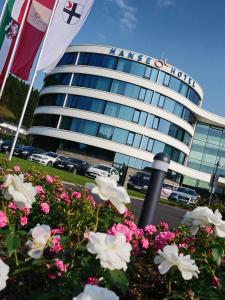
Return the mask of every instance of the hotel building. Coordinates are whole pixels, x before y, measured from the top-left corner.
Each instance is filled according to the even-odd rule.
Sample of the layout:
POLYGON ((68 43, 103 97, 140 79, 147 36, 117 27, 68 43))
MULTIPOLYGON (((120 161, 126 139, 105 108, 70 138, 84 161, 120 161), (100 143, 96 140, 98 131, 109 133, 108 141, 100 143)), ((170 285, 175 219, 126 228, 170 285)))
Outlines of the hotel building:
POLYGON ((70 46, 53 72, 46 76, 38 106, 35 111, 33 124, 29 131, 33 138, 35 144, 41 147, 68 154, 78 156, 91 162, 99 162, 119 164, 125 163, 134 170, 139 170, 151 166, 155 153, 163 152, 169 155, 171 160, 168 178, 179 183, 202 189, 209 189, 208 185, 216 163, 220 157, 220 166, 218 170, 220 188, 217 189, 220 194, 224 194, 223 184, 225 184, 225 150, 225 118, 216 115, 201 108, 203 99, 203 91, 197 81, 184 72, 171 65, 166 61, 131 51, 113 47, 93 45, 70 46))

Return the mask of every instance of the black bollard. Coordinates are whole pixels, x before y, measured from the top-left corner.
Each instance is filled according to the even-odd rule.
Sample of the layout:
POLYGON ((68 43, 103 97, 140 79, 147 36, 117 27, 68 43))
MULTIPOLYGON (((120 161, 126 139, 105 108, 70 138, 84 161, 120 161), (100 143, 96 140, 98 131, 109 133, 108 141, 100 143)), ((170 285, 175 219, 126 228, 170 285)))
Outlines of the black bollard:
POLYGON ((119 171, 119 178, 118 185, 123 186, 124 186, 127 174, 128 168, 128 166, 123 163, 123 164, 119 171))
POLYGON ((143 228, 147 225, 153 223, 156 207, 159 201, 164 180, 169 167, 170 160, 169 156, 163 153, 159 153, 154 156, 154 158, 152 167, 152 171, 150 179, 145 198, 140 217, 138 226, 140 227, 138 228, 143 228))

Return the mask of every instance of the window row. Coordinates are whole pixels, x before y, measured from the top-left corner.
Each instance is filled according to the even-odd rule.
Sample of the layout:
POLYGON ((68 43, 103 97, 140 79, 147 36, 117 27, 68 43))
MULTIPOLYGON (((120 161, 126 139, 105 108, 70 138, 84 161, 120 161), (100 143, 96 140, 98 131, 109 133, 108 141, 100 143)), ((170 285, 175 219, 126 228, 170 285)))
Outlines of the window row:
MULTIPOLYGON (((146 112, 135 109, 131 107, 107 101, 99 99, 83 96, 72 95, 70 94, 67 98, 65 105, 67 107, 79 109, 107 115, 124 120, 136 123, 143 126, 156 130, 173 137, 184 143, 189 146, 190 144, 191 138, 190 134, 181 128, 177 125, 162 118, 153 115, 146 112)), ((39 105, 49 105, 62 106, 64 102, 66 94, 47 94, 40 97, 39 105)))
POLYGON ((195 133, 194 140, 197 140, 201 141, 206 142, 217 145, 221 147, 225 147, 225 129, 211 125, 203 123, 198 123, 196 127, 195 133))
MULTIPOLYGON (((170 156, 171 160, 183 164, 185 159, 185 154, 182 152, 168 145, 157 140, 155 140, 137 133, 131 132, 127 130, 112 126, 92 121, 76 118, 62 116, 59 128, 62 129, 72 131, 97 137, 113 141, 121 144, 125 144, 146 151, 154 153, 164 152, 170 156)), ((33 126, 41 126, 52 127, 56 128, 59 120, 59 115, 40 114, 36 115, 35 114, 33 126)))
MULTIPOLYGON (((198 106, 200 102, 200 99, 198 95, 193 88, 192 88, 187 84, 173 76, 160 70, 135 61, 130 60, 120 57, 113 56, 109 55, 92 53, 80 53, 78 60, 77 65, 86 65, 105 68, 109 69, 116 70, 141 77, 148 79, 157 83, 165 86, 181 94, 187 98, 192 102, 198 106)), ((63 65, 74 64, 76 60, 77 53, 65 53, 58 65, 63 65)))
MULTIPOLYGON (((113 79, 105 77, 85 74, 75 74, 72 83, 73 86, 85 87, 100 90, 117 94, 136 99, 145 103, 153 105, 163 109, 183 119, 189 123, 193 126, 196 121, 194 114, 188 109, 181 104, 170 98, 160 94, 153 91, 136 85, 113 79)), ((52 74, 45 78, 45 87, 53 85, 69 85, 71 78, 71 74, 67 73, 59 73, 57 74, 52 74)))

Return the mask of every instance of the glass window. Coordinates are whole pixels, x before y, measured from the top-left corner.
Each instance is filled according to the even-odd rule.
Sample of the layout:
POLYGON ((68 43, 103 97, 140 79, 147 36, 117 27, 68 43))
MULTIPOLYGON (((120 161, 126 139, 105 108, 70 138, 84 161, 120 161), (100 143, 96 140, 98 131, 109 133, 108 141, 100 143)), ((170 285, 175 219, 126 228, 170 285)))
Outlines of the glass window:
POLYGON ((208 144, 206 144, 205 147, 202 159, 204 161, 211 164, 215 164, 217 158, 218 148, 216 145, 208 144))
POLYGON ((168 155, 170 158, 171 160, 172 154, 172 147, 168 145, 165 145, 164 153, 168 155))
POLYGON ((109 91, 111 86, 112 79, 104 77, 99 77, 97 81, 96 88, 97 89, 105 91, 109 91))
POLYGON ((144 77, 148 79, 150 78, 151 74, 152 68, 147 66, 145 70, 145 72, 144 77))
POLYGON ((154 68, 153 68, 151 73, 150 80, 156 82, 157 80, 158 75, 159 71, 160 70, 158 70, 154 68))
POLYGON ((65 53, 61 59, 60 60, 58 64, 59 65, 68 65, 72 64, 74 65, 76 61, 77 55, 77 53, 75 52, 71 53, 65 53))
POLYGON ((223 147, 225 147, 225 131, 224 129, 222 134, 220 146, 223 147))
POLYGON ((169 122, 164 119, 160 119, 158 130, 163 133, 166 134, 170 133, 169 132, 170 126, 170 122, 169 122))
POLYGON ((114 162, 121 164, 125 163, 124 164, 128 165, 129 160, 129 156, 123 154, 117 153, 115 155, 114 162))
POLYGON ((169 136, 175 137, 173 138, 176 138, 177 134, 177 130, 178 128, 176 124, 170 123, 169 134, 168 132, 169 136))
POLYGON ((53 74, 46 77, 44 81, 44 86, 47 87, 45 86, 58 85, 69 85, 72 74, 70 73, 59 73, 57 74, 53 74))
POLYGON ((148 114, 147 113, 142 111, 139 119, 139 124, 144 126, 146 122, 147 116, 148 114))
POLYGON ((134 139, 133 143, 133 147, 139 148, 140 146, 142 135, 136 133, 134 139))
POLYGON ((154 117, 154 119, 153 123, 152 128, 156 130, 158 129, 159 122, 159 118, 158 117, 154 117))
POLYGON ((190 116, 190 111, 186 108, 184 106, 182 118, 188 122, 189 122, 190 116))
POLYGON ((170 79, 172 77, 168 74, 166 74, 164 80, 163 85, 168 87, 169 85, 170 79))
POLYGON ((205 143, 197 140, 194 140, 192 144, 190 155, 190 158, 193 159, 198 160, 202 160, 203 153, 204 151, 205 143))
POLYGON ((133 60, 131 67, 130 73, 138 76, 143 77, 145 73, 145 65, 141 63, 135 62, 133 60))
POLYGON ((134 113, 134 109, 130 107, 123 105, 121 105, 118 113, 118 118, 120 118, 124 120, 131 121, 132 121, 134 113))
POLYGON ((136 110, 134 111, 133 120, 132 121, 136 123, 140 122, 139 121, 140 115, 140 111, 136 110))
POLYGON ((218 145, 220 144, 220 142, 222 135, 222 129, 211 127, 209 129, 207 140, 207 142, 218 145))
POLYGON ((183 140, 184 130, 180 128, 177 126, 177 133, 176 138, 181 141, 183 140))
POLYGON ((148 143, 149 139, 148 137, 144 136, 143 136, 140 148, 142 150, 146 150, 147 148, 148 143))
POLYGON ((127 140, 127 145, 132 146, 133 144, 134 137, 134 133, 130 132, 129 132, 127 140))
POLYGON ((142 169, 142 165, 143 161, 140 159, 136 159, 135 166, 136 169, 142 169))
POLYGON ((163 108, 165 99, 165 96, 161 95, 160 96, 158 103, 158 107, 163 108))
POLYGON ((132 62, 132 61, 122 58, 119 58, 118 61, 116 69, 119 71, 127 73, 130 73, 132 62))
POLYGON ((179 93, 180 93, 186 97, 187 95, 188 89, 188 85, 185 83, 181 82, 180 85, 179 93))
POLYGON ((164 151, 165 144, 156 140, 155 140, 152 152, 156 154, 161 152, 165 152, 164 151))
POLYGON ((128 165, 133 168, 135 167, 136 159, 135 157, 131 157, 130 155, 129 160, 129 161, 128 165))
POLYGON ((119 95, 124 95, 125 88, 126 86, 125 82, 120 81, 116 80, 113 80, 112 82, 111 91, 112 93, 121 94, 119 95))
POLYGON ((98 136, 98 137, 110 140, 112 139, 113 131, 114 131, 114 127, 112 126, 107 125, 103 124, 101 124, 99 129, 98 136))
POLYGON ((170 98, 166 97, 164 102, 164 106, 163 108, 167 111, 173 113, 174 111, 175 104, 176 102, 170 98))
POLYGON ((118 116, 119 108, 120 110, 120 105, 116 103, 111 102, 107 102, 105 108, 104 114, 114 117, 117 117, 118 116))
POLYGON ((179 158, 179 154, 181 152, 177 150, 178 149, 173 148, 171 159, 172 160, 176 162, 178 162, 179 158))
POLYGON ((209 126, 205 124, 199 123, 198 123, 196 127, 195 134, 194 138, 197 140, 206 141, 209 129, 209 126))
POLYGON ((184 164, 185 160, 185 154, 184 153, 180 151, 179 156, 179 158, 177 162, 181 164, 184 164))
POLYGON ((189 87, 187 98, 194 103, 194 104, 199 105, 200 99, 196 92, 191 88, 189 87))
POLYGON ((187 132, 184 133, 183 141, 185 144, 189 146, 191 141, 191 137, 189 133, 187 132))
POLYGON ((140 92, 140 87, 133 84, 131 84, 127 83, 125 89, 124 95, 128 97, 138 99, 139 94, 140 92))
POLYGON ((170 80, 169 87, 170 88, 176 91, 177 92, 179 91, 180 85, 180 80, 175 78, 176 77, 171 76, 170 80))
POLYGON ((209 163, 205 163, 200 166, 200 171, 212 174, 212 173, 214 169, 214 165, 208 164, 209 163))
POLYGON ((152 128, 154 119, 154 116, 150 114, 148 114, 148 116, 147 120, 146 125, 148 128, 152 128))
POLYGON ((180 117, 182 116, 183 112, 183 106, 181 104, 177 103, 176 102, 174 110, 174 114, 180 117))
POLYGON ((144 101, 146 93, 146 89, 142 88, 141 87, 140 92, 138 99, 144 101))
POLYGON ((128 135, 128 131, 120 128, 115 128, 113 133, 112 140, 112 141, 117 142, 122 144, 126 144, 127 139, 128 135))
POLYGON ((149 138, 147 149, 148 152, 152 152, 154 141, 153 139, 149 138))
POLYGON ((147 90, 145 97, 144 102, 150 104, 151 102, 152 97, 153 95, 153 91, 151 90, 147 90))
POLYGON ((158 83, 162 85, 163 84, 166 73, 162 71, 160 71, 159 74, 157 82, 158 83))
POLYGON ((72 123, 73 119, 74 118, 70 117, 62 116, 59 128, 61 129, 70 130, 71 128, 72 123))
POLYGON ((158 105, 159 97, 160 99, 160 94, 155 92, 154 93, 153 97, 151 103, 151 104, 157 106, 158 105))

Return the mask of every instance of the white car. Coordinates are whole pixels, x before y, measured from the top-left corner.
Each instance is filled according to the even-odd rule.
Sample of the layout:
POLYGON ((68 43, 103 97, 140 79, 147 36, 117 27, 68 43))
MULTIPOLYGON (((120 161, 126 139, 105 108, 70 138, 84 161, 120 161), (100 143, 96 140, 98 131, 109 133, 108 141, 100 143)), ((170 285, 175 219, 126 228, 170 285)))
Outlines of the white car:
POLYGON ((177 187, 170 184, 165 184, 167 183, 163 184, 163 186, 161 190, 161 197, 164 198, 168 198, 173 191, 176 190, 177 187))
POLYGON ((53 166, 53 165, 56 161, 61 155, 58 154, 53 152, 45 152, 47 153, 39 154, 35 154, 31 155, 28 159, 29 160, 40 163, 41 164, 49 166, 53 166))
POLYGON ((117 169, 111 166, 106 165, 102 164, 99 164, 89 167, 86 173, 86 176, 93 178, 95 178, 97 176, 105 176, 107 177, 112 175, 116 177, 117 177, 117 182, 119 179, 119 173, 117 169))

